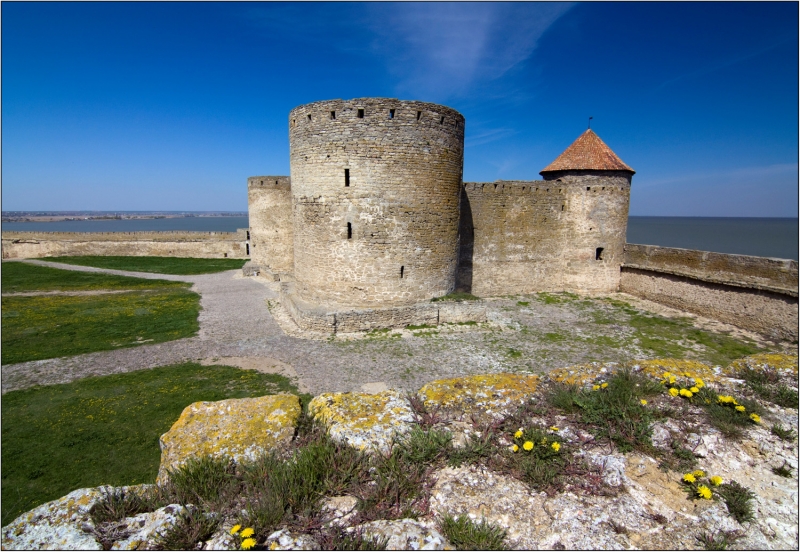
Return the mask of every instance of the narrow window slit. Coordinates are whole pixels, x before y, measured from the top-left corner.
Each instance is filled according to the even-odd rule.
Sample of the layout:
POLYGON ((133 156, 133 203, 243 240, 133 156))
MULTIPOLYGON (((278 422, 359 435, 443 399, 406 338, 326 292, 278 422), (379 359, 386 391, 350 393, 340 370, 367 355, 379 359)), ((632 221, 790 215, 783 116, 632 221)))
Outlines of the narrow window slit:
POLYGON ((401 266, 400 271, 400 278, 403 279, 404 273, 404 266, 401 266))
POLYGON ((421 111, 417 111, 417 113, 416 117, 417 121, 419 121, 421 117, 422 112, 421 111))
POLYGON ((248 244, 246 244, 246 254, 249 255, 250 255, 250 245, 248 244))
POLYGON ((364 109, 358 109, 358 110, 357 114, 358 118, 364 118, 364 109))
POLYGON ((394 118, 395 114, 395 109, 390 109, 389 112, 389 118, 392 119, 394 118))
POLYGON ((443 116, 441 116, 440 120, 440 124, 444 124, 445 117, 443 116))
POLYGON ((330 118, 335 121, 336 117, 335 111, 331 111, 330 114, 330 118))
POLYGON ((595 260, 603 260, 603 254, 604 248, 600 247, 596 248, 596 253, 595 260))
POLYGON ((311 122, 312 118, 311 114, 308 114, 307 117, 308 117, 308 121, 311 122))
POLYGON ((345 187, 349 187, 350 185, 350 173, 349 169, 344 169, 345 187))
POLYGON ((347 225, 347 239, 351 239, 352 237, 352 224, 348 222, 347 225))

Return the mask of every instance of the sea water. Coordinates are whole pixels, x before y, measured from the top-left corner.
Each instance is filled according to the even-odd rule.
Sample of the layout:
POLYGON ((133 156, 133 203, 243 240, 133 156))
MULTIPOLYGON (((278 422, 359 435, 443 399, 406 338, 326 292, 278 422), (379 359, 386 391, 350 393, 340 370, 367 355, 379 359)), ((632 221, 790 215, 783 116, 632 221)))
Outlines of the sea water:
MULTIPOLYGON (((707 217, 652 217, 632 216, 628 219, 627 242, 717 252, 781 258, 798 260, 798 218, 737 218, 707 217)), ((2 222, 2 231, 97 232, 173 231, 233 232, 249 226, 247 216, 227 216, 223 217, 189 217, 153 219, 61 221, 51 222, 2 222)))

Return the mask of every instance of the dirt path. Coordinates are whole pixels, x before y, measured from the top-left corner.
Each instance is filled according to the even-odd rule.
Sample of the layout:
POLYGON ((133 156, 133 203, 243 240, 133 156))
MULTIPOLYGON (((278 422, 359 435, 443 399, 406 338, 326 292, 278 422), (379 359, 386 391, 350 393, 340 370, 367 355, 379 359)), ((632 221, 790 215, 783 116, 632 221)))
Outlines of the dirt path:
MULTIPOLYGON (((192 282, 192 290, 201 295, 200 330, 197 336, 169 342, 61 358, 27 362, 2 366, 2 391, 71 381, 84 377, 126 372, 187 361, 209 364, 225 364, 283 374, 296 379, 302 388, 314 394, 329 391, 349 391, 386 386, 413 391, 430 380, 497 371, 537 372, 596 360, 618 362, 642 357, 634 330, 621 322, 602 322, 603 316, 617 316, 602 300, 589 305, 577 300, 554 304, 538 301, 535 296, 486 299, 491 323, 475 326, 447 326, 425 330, 386 333, 359 340, 334 339, 313 340, 285 334, 270 312, 267 301, 277 302, 277 293, 257 279, 243 277, 240 270, 204 275, 180 276, 111 270, 39 261, 26 262, 63 269, 192 282)), ((633 298, 616 293, 617 298, 631 303, 633 298)), ((709 322, 694 316, 696 327, 709 322)), ((275 311, 282 324, 287 324, 282 312, 275 311)), ((734 327, 718 327, 733 332, 734 327)))

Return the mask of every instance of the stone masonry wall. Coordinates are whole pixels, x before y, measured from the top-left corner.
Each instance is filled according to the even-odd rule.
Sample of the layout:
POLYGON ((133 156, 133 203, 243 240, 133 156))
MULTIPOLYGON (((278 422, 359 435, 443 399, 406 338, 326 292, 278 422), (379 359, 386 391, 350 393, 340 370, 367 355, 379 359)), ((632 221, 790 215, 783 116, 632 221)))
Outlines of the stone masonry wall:
POLYGON ((263 271, 267 271, 275 275, 291 273, 293 269, 293 235, 290 178, 285 176, 255 176, 248 178, 248 208, 250 231, 250 256, 252 263, 263 271))
POLYGON ((298 297, 311 303, 355 307, 386 307, 415 304, 454 290, 457 261, 459 197, 463 165, 464 116, 449 108, 429 103, 377 98, 317 102, 295 108, 289 115, 291 178, 294 225, 294 273, 298 297))
POLYGON ((89 233, 27 232, 2 232, 2 259, 25 258, 37 258, 58 256, 96 255, 119 256, 162 256, 208 258, 247 258, 246 247, 246 230, 240 230, 236 232, 123 232, 89 233))
POLYGON ((627 221, 630 186, 629 177, 590 177, 549 181, 500 181, 493 183, 464 183, 462 194, 458 288, 482 296, 553 291, 608 292, 617 290, 627 221))
POLYGON ((664 247, 625 244, 625 263, 621 271, 620 291, 750 330, 774 339, 798 340, 798 265, 796 261, 706 252, 664 247))

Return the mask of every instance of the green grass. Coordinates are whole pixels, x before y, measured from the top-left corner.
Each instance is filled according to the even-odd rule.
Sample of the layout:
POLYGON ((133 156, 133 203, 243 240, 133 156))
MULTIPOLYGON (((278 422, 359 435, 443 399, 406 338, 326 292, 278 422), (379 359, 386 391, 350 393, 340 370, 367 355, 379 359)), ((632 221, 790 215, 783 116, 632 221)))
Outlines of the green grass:
POLYGON ((229 270, 240 269, 248 259, 210 258, 190 258, 139 256, 66 256, 64 257, 50 257, 43 260, 76 265, 110 269, 155 273, 178 275, 192 275, 214 273, 229 270))
POLYGON ((740 523, 754 520, 753 501, 755 494, 747 488, 732 480, 730 483, 724 483, 718 487, 716 492, 721 496, 724 501, 731 516, 740 523))
POLYGON ((199 295, 186 289, 150 290, 116 294, 87 296, 58 296, 2 297, 2 364, 7 364, 130 347, 143 343, 157 343, 192 336, 198 331, 199 295))
POLYGON ((155 480, 160 460, 159 437, 168 430, 186 406, 193 402, 260 396, 284 391, 298 393, 290 381, 281 376, 221 366, 208 367, 188 363, 116 375, 88 378, 67 384, 38 387, 5 393, 2 400, 2 525, 9 523, 18 515, 44 502, 58 498, 78 488, 108 484, 117 486, 151 482, 155 480))
POLYGON ((46 291, 57 291, 126 290, 137 290, 163 288, 185 288, 191 285, 187 283, 156 279, 145 279, 96 273, 57 269, 20 262, 2 262, 2 293, 46 291))
POLYGON ((507 549, 504 542, 507 533, 503 529, 488 522, 484 519, 479 523, 473 522, 467 515, 461 515, 455 518, 449 515, 445 515, 439 521, 438 525, 451 544, 458 550, 503 550, 507 549))

